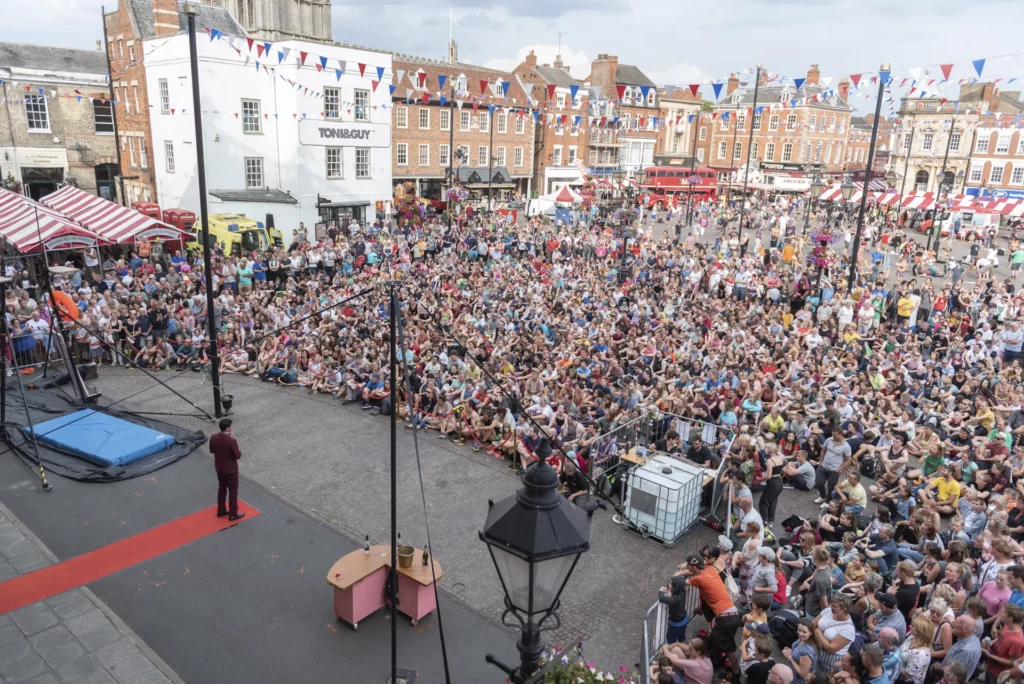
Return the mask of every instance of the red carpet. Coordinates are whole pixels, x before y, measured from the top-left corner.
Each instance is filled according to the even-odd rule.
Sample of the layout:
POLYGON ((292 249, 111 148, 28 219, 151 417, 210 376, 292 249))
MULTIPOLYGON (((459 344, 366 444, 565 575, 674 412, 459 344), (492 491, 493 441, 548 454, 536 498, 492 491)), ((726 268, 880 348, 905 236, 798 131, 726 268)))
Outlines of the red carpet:
POLYGON ((70 559, 0 583, 0 615, 7 613, 93 582, 245 521, 259 515, 260 511, 239 500, 239 511, 247 514, 241 521, 229 522, 227 517, 217 518, 214 506, 70 559))

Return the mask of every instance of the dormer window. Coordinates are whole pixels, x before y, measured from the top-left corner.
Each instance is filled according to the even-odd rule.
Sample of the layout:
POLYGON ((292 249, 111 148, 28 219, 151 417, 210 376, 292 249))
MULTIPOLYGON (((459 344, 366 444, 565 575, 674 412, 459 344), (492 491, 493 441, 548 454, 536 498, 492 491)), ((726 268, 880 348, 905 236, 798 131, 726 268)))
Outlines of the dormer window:
POLYGON ((732 105, 733 104, 738 104, 741 98, 741 94, 738 90, 737 92, 733 93, 731 100, 732 105))

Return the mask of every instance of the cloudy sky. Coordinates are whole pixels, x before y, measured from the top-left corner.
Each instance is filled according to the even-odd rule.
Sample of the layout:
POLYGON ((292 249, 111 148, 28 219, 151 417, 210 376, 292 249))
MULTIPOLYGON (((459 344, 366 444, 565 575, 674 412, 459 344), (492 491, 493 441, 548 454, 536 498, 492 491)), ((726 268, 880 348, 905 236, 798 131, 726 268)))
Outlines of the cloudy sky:
MULTIPOLYGON (((951 81, 975 76, 970 61, 990 57, 983 75, 988 78, 1024 77, 1024 47, 1020 47, 1020 26, 1024 25, 1024 2, 1013 0, 717 0, 516 0, 498 8, 489 0, 375 0, 371 2, 333 1, 333 28, 335 40, 438 58, 445 56, 449 27, 449 8, 454 12, 454 32, 461 60, 510 70, 533 48, 542 62, 554 60, 561 31, 563 59, 579 78, 588 74, 590 61, 600 53, 618 54, 621 63, 637 64, 655 83, 677 85, 722 78, 760 63, 772 73, 801 77, 811 63, 819 63, 824 76, 876 71, 881 62, 890 62, 896 77, 906 76, 908 67, 930 67, 930 74, 939 74, 938 64, 955 63, 951 81)), ((112 9, 118 0, 36 0, 8 3, 0 27, 0 40, 91 48, 102 35, 100 6, 112 9)))

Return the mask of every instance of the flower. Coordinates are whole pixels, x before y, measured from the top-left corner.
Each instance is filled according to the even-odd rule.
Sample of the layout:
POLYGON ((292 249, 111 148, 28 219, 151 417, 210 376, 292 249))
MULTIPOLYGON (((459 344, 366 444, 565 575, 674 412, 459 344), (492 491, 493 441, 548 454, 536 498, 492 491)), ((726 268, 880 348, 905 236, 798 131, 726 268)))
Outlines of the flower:
POLYGON ((593 661, 588 661, 587 663, 586 661, 586 666, 593 671, 594 671, 595 667, 595 665, 593 661))
POLYGON ((629 668, 625 665, 621 665, 619 669, 620 672, 623 673, 627 672, 629 668))

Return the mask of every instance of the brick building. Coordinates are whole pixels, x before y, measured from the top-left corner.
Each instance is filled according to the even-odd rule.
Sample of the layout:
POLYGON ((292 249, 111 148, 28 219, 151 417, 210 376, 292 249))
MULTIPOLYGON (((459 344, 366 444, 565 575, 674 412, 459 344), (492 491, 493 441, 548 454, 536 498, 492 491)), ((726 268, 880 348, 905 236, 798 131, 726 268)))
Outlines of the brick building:
POLYGON ((619 63, 617 55, 600 54, 592 63, 590 76, 584 81, 587 86, 599 89, 601 101, 592 108, 591 115, 610 119, 619 118, 614 144, 618 151, 618 168, 628 177, 633 177, 635 172, 652 164, 658 135, 656 120, 660 113, 659 93, 656 86, 638 67, 619 63))
POLYGON ((20 184, 25 195, 38 199, 56 190, 63 184, 74 183, 84 190, 112 198, 117 167, 113 115, 106 82, 107 68, 103 50, 91 51, 12 43, 0 43, 0 110, 0 181, 10 179, 20 184))
POLYGON ((495 201, 514 194, 528 195, 532 187, 534 172, 534 121, 528 113, 509 111, 524 105, 527 100, 513 73, 480 67, 458 61, 454 42, 449 46, 449 60, 437 60, 396 53, 392 57, 396 88, 392 96, 393 183, 415 181, 418 195, 439 199, 446 188, 452 141, 456 155, 450 161, 456 177, 474 198, 486 198, 489 188, 495 201))
POLYGON ((738 178, 742 183, 742 170, 746 163, 751 127, 754 133, 750 153, 751 168, 749 186, 764 189, 800 192, 806 190, 816 175, 842 177, 852 109, 843 96, 842 84, 836 90, 819 85, 820 74, 817 65, 812 65, 799 89, 795 84, 769 85, 767 73, 762 71, 757 101, 758 112, 754 110, 754 83, 734 88, 731 77, 726 93, 715 106, 709 165, 719 171, 720 181, 738 178))
MULTIPOLYGON (((149 103, 145 61, 142 41, 152 38, 174 36, 186 27, 186 16, 180 12, 177 0, 120 0, 115 11, 104 15, 111 78, 117 103, 115 111, 121 154, 121 170, 127 202, 152 201, 157 197, 156 170, 152 165, 154 150, 151 129, 151 116, 165 116, 170 114, 169 95, 157 102, 149 103)), ((232 36, 245 36, 245 31, 223 8, 204 4, 197 6, 196 24, 202 28, 213 28, 232 36)))
MULTIPOLYGON (((851 180, 863 182, 866 174, 867 161, 870 150, 870 142, 874 119, 873 113, 862 117, 858 116, 851 117, 846 148, 843 161, 843 171, 851 180)), ((889 168, 891 147, 897 126, 893 120, 883 117, 879 123, 876 139, 874 160, 872 166, 872 187, 881 191, 886 175, 886 169, 889 168)))
POLYGON ((659 123, 654 154, 655 165, 689 165, 697 146, 694 140, 694 127, 699 128, 699 120, 690 121, 691 116, 700 112, 702 107, 703 98, 694 95, 689 89, 665 88, 659 90, 659 123))
POLYGON ((559 54, 553 64, 539 64, 532 49, 525 60, 512 71, 530 91, 530 98, 544 104, 548 113, 558 118, 550 122, 545 118, 539 119, 535 125, 531 119, 527 124, 535 130, 533 187, 538 194, 549 194, 566 185, 580 187, 584 180, 583 168, 601 166, 611 168, 616 164, 614 143, 615 131, 609 128, 595 129, 588 124, 588 108, 583 81, 571 77, 569 67, 563 64, 559 54), (591 132, 597 138, 597 147, 590 147, 591 132))

